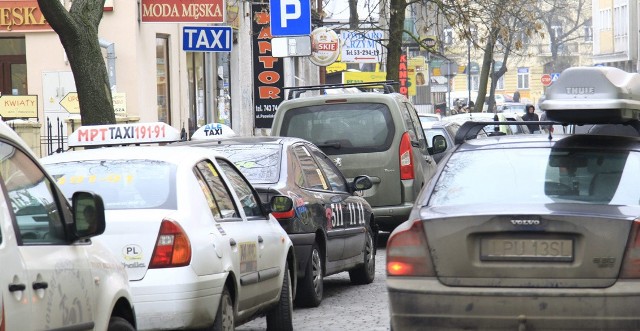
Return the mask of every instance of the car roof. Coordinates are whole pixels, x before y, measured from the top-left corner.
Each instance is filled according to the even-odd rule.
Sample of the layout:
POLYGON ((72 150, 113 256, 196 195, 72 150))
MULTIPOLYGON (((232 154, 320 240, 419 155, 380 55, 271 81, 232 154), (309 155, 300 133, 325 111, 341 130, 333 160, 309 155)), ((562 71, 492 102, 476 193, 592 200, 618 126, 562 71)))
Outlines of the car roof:
POLYGON ((220 157, 226 159, 223 154, 209 149, 190 146, 177 146, 173 147, 165 146, 122 146, 120 147, 109 147, 90 149, 71 151, 51 155, 40 159, 43 164, 58 163, 75 161, 90 160, 154 160, 163 161, 168 163, 179 164, 192 162, 196 162, 206 157, 220 157))
POLYGON ((457 151, 465 151, 483 149, 487 148, 492 149, 525 148, 548 147, 572 147, 585 148, 608 149, 640 150, 640 139, 635 137, 623 136, 608 136, 585 134, 554 134, 550 135, 542 134, 522 134, 520 135, 505 135, 501 136, 485 137, 478 139, 471 139, 467 140, 461 144, 457 151))
POLYGON ((203 140, 178 142, 169 146, 185 146, 206 147, 218 145, 239 144, 269 144, 290 145, 299 142, 310 143, 307 140, 295 137, 269 136, 244 136, 240 137, 235 137, 213 140, 203 140))
POLYGON ((4 121, 0 120, 0 136, 9 140, 10 140, 19 145, 25 150, 33 157, 38 158, 35 154, 23 139, 4 121))
POLYGON ((359 93, 336 94, 313 96, 294 98, 296 99, 289 99, 282 102, 279 108, 283 105, 296 106, 298 107, 303 106, 319 104, 323 104, 329 100, 344 100, 343 103, 361 103, 366 102, 368 103, 372 102, 385 103, 391 100, 398 102, 405 102, 408 100, 402 94, 396 93, 366 92, 359 93))

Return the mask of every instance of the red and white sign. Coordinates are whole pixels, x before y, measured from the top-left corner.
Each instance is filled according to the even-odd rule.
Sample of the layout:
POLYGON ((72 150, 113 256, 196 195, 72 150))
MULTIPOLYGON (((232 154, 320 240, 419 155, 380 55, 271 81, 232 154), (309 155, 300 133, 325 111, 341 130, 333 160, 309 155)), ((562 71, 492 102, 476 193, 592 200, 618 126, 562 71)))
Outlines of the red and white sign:
POLYGON ((127 144, 135 144, 172 142, 179 141, 181 137, 179 130, 163 122, 155 122, 151 123, 137 123, 123 124, 82 126, 75 131, 68 137, 68 147, 95 146, 103 146, 127 144))
POLYGON ((325 27, 321 27, 312 31, 311 36, 311 47, 312 53, 309 58, 311 62, 318 66, 327 66, 335 62, 340 54, 339 39, 337 34, 332 30, 325 27))
POLYGON ((551 75, 547 74, 543 74, 540 79, 542 84, 545 86, 550 86, 552 83, 552 79, 551 75))
POLYGON ((166 23, 221 23, 225 22, 225 4, 223 0, 141 0, 141 22, 166 23))

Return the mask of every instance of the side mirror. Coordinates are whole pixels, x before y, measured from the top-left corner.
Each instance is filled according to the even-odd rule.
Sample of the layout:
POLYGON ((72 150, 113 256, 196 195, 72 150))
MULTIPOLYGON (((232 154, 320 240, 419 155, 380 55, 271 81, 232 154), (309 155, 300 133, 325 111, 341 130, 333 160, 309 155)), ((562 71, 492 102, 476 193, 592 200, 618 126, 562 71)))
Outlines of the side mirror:
POLYGON ((74 218, 73 227, 76 239, 83 239, 103 234, 106 228, 104 202, 100 196, 91 192, 79 191, 73 194, 72 199, 72 209, 74 218))
POLYGON ((447 147, 447 142, 445 137, 441 135, 435 135, 432 139, 432 155, 434 154, 438 154, 446 151, 447 147))
POLYGON ((369 189, 373 187, 373 183, 370 177, 365 175, 361 175, 354 178, 353 182, 351 184, 352 191, 363 191, 369 189))
POLYGON ((293 203, 292 199, 286 196, 278 195, 272 197, 269 203, 268 207, 268 211, 272 213, 287 213, 293 211, 293 203))

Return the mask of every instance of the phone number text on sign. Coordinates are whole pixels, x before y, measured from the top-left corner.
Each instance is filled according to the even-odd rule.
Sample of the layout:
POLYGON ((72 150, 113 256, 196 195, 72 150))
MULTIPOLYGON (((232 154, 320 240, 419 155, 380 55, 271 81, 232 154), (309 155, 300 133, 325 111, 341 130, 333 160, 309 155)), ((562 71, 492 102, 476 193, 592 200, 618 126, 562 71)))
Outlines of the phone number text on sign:
POLYGON ((165 123, 158 122, 152 123, 140 123, 130 124, 108 125, 82 126, 69 137, 69 146, 73 147, 91 145, 111 145, 141 143, 150 143, 167 142, 180 140, 180 133, 174 128, 165 123))

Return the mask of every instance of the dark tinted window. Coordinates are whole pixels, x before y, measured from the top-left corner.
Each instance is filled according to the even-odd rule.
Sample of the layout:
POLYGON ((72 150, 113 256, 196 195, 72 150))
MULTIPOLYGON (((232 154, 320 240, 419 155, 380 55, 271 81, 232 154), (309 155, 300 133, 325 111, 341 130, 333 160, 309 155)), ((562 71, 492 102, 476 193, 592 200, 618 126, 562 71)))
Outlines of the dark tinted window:
POLYGON ((247 217, 256 216, 263 216, 259 203, 259 198, 254 193, 251 187, 234 167, 226 161, 218 159, 217 161, 223 171, 229 180, 231 185, 235 191, 240 201, 240 203, 247 217))
POLYGON ((280 145, 262 144, 235 144, 233 145, 218 145, 209 147, 224 153, 236 166, 251 183, 276 183, 279 179, 280 173, 281 151, 282 149, 280 145))
MULTIPOLYGON (((301 146, 295 146, 294 149, 297 159, 302 170, 303 179, 301 182, 303 188, 322 190, 327 190, 330 188, 326 182, 321 170, 307 149, 301 146)), ((296 182, 300 185, 300 180, 296 182)))
POLYGON ((202 161, 196 165, 197 170, 193 170, 200 182, 201 187, 208 201, 211 210, 215 219, 219 221, 222 220, 237 220, 240 216, 236 208, 231 194, 228 189, 224 184, 218 172, 210 161, 202 161), (204 181, 204 183, 207 187, 202 186, 204 181))
POLYGON ((330 185, 333 191, 344 192, 348 191, 346 182, 339 169, 335 165, 327 156, 316 150, 313 153, 329 181, 329 185, 330 185))
POLYGON ((107 209, 177 209, 175 186, 175 165, 160 161, 150 160, 93 160, 50 164, 45 166, 48 172, 56 179, 59 186, 69 200, 73 193, 80 190, 95 192, 101 196, 107 209))
POLYGON ((386 105, 375 103, 351 103, 347 104, 336 104, 312 106, 288 110, 283 119, 281 131, 281 136, 289 136, 302 138, 312 142, 323 150, 327 155, 376 152, 386 151, 391 145, 395 132, 390 111, 386 105))

